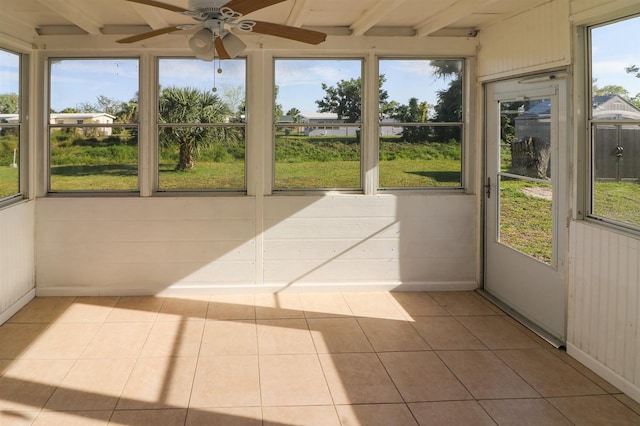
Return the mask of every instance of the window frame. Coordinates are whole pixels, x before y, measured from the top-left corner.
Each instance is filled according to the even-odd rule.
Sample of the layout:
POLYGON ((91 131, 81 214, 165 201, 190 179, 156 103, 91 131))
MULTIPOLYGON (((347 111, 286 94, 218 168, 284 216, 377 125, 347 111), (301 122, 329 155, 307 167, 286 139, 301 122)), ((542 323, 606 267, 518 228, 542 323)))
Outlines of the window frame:
POLYGON ((45 152, 46 169, 45 176, 45 191, 48 196, 106 196, 140 196, 143 167, 142 160, 142 139, 141 135, 143 130, 140 124, 141 106, 144 101, 142 97, 142 75, 143 59, 139 56, 129 56, 119 55, 117 56, 50 56, 45 59, 47 64, 46 71, 47 83, 46 87, 47 99, 47 109, 44 115, 44 124, 46 145, 45 152), (64 124, 64 120, 56 120, 53 124, 51 119, 52 67, 56 61, 110 61, 108 60, 136 61, 138 70, 137 83, 138 103, 138 116, 136 121, 129 123, 102 123, 64 124), (52 189, 51 180, 51 133, 53 128, 66 128, 71 129, 75 128, 92 129, 108 128, 113 129, 128 129, 137 131, 137 159, 136 188, 123 190, 113 189, 87 190, 88 189, 67 190, 52 189))
POLYGON ((583 119, 585 124, 584 131, 584 170, 583 199, 580 203, 583 207, 584 214, 582 215, 585 220, 600 224, 627 234, 640 235, 640 226, 629 222, 625 222, 595 213, 595 175, 596 171, 595 164, 595 130, 598 126, 609 125, 635 125, 640 127, 640 119, 594 119, 593 114, 593 54, 593 45, 592 30, 635 18, 640 18, 640 13, 633 13, 618 16, 582 26, 582 33, 584 37, 584 73, 585 77, 584 86, 585 93, 584 102, 584 108, 586 112, 583 119))
POLYGON ((30 61, 30 55, 24 52, 4 46, 0 46, 0 49, 7 53, 17 55, 18 65, 18 124, 7 124, 0 127, 16 128, 18 135, 18 144, 19 156, 16 161, 18 169, 18 192, 0 198, 0 209, 23 201, 29 198, 29 152, 28 148, 29 132, 29 125, 28 120, 30 115, 27 111, 29 104, 29 84, 28 73, 30 61))
MULTIPOLYGON (((148 129, 152 136, 153 166, 153 188, 152 195, 157 196, 186 196, 247 195, 248 187, 249 129, 248 113, 245 109, 245 117, 241 122, 233 123, 161 123, 159 119, 160 93, 160 61, 165 60, 192 60, 202 62, 202 60, 189 56, 168 56, 156 55, 154 59, 154 64, 156 80, 155 89, 151 95, 153 100, 151 107, 151 113, 153 117, 153 129, 148 129), (244 136, 244 159, 243 188, 183 188, 173 189, 160 187, 160 129, 168 127, 194 127, 219 128, 235 128, 242 129, 244 136)), ((244 79, 244 100, 245 108, 249 110, 248 99, 248 83, 249 59, 245 56, 239 56, 233 61, 244 61, 245 74, 244 79)))

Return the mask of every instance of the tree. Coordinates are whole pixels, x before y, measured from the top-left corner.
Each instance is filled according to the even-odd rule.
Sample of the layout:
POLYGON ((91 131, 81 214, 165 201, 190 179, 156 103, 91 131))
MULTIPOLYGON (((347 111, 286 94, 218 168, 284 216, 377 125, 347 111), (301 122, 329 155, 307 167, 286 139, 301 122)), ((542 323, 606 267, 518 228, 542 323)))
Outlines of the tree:
POLYGON ((227 104, 233 116, 233 122, 241 122, 242 109, 244 104, 245 96, 244 88, 239 85, 235 86, 231 85, 223 85, 223 95, 224 100, 227 104))
POLYGON ((639 67, 635 65, 631 65, 631 66, 625 68, 625 71, 630 74, 635 74, 635 77, 640 78, 640 69, 639 67))
POLYGON ((279 93, 279 86, 275 84, 274 89, 274 123, 277 123, 283 115, 283 106, 277 102, 278 97, 279 93))
MULTIPOLYGON (((343 119, 349 123, 361 122, 362 112, 362 81, 360 77, 355 79, 342 80, 335 86, 329 86, 323 82, 322 88, 327 94, 320 100, 315 101, 318 106, 318 111, 336 113, 339 119, 343 119)), ((379 101, 382 108, 387 103, 388 95, 387 91, 382 89, 382 86, 386 80, 385 75, 380 75, 379 80, 379 101)))
POLYGON ((0 94, 0 113, 5 114, 15 114, 19 112, 19 96, 15 93, 8 93, 4 94, 0 94))
MULTIPOLYGON (((200 91, 195 88, 171 87, 161 90, 159 101, 159 119, 161 123, 188 123, 192 124, 203 123, 219 123, 229 116, 231 112, 227 104, 221 100, 218 95, 205 91, 200 91)), ((175 170, 183 171, 195 168, 195 155, 198 150, 211 146, 217 141, 232 143, 238 140, 238 134, 236 129, 223 127, 215 128, 203 126, 181 126, 177 127, 163 127, 161 133, 161 141, 165 144, 177 144, 179 151, 179 160, 175 170)))
POLYGON ((99 113, 97 112, 106 113, 115 116, 121 111, 123 110, 126 103, 119 100, 102 95, 99 95, 97 99, 96 103, 84 102, 76 106, 76 109, 81 112, 88 113, 99 113))
POLYGON ((298 109, 294 107, 288 110, 285 115, 293 117, 295 121, 296 120, 297 122, 297 118, 301 113, 302 112, 298 109))
MULTIPOLYGON (((440 122, 458 122, 462 121, 462 70, 460 61, 442 60, 434 60, 429 63, 434 69, 434 75, 440 78, 451 78, 448 88, 437 92, 437 102, 435 106, 435 121, 440 122)), ((434 128, 434 135, 436 139, 442 142, 446 142, 452 139, 459 140, 461 136, 458 126, 439 126, 434 128)))
MULTIPOLYGON (((409 105, 400 105, 396 107, 392 117, 402 123, 426 123, 428 116, 428 106, 427 102, 421 102, 416 98, 414 97, 409 100, 409 105)), ((403 137, 404 141, 414 143, 423 142, 427 140, 429 133, 429 127, 405 126, 403 129, 403 137)))

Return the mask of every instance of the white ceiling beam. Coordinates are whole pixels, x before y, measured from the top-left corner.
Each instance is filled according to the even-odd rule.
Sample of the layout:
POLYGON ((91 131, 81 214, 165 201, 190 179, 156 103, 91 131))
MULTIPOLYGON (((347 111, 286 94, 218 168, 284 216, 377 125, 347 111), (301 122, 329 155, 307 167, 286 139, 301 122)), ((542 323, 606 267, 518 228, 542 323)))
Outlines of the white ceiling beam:
POLYGON ((90 34, 97 35, 101 33, 101 25, 98 20, 93 17, 90 12, 83 7, 81 2, 74 2, 67 0, 36 0, 41 4, 67 20, 81 28, 90 34))
POLYGON ((420 37, 426 36, 464 18, 485 7, 500 0, 458 0, 457 2, 428 18, 424 21, 414 27, 416 30, 416 35, 420 37))
POLYGON ((390 13, 394 10, 402 5, 406 0, 379 0, 374 6, 366 10, 350 27, 353 36, 360 36, 362 35, 378 23, 390 13))
POLYGON ((305 18, 309 12, 309 9, 305 7, 306 5, 306 0, 295 0, 291 11, 286 21, 286 25, 297 27, 301 27, 303 24, 305 18))
POLYGON ((144 19, 147 24, 154 30, 164 28, 170 26, 170 23, 163 17, 158 9, 140 4, 136 3, 128 3, 137 13, 140 17, 144 19))

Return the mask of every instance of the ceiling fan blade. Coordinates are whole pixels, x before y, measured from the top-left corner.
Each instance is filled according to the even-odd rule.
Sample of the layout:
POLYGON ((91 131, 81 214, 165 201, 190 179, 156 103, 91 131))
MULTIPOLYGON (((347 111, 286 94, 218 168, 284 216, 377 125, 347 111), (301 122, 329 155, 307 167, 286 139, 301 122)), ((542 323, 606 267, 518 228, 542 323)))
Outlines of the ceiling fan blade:
POLYGON ((166 34, 177 31, 182 29, 182 26, 171 26, 156 30, 128 37, 123 39, 117 40, 117 43, 132 43, 150 38, 161 35, 166 34))
POLYGON ((218 55, 219 59, 231 59, 231 57, 227 51, 222 41, 222 38, 218 37, 216 37, 214 43, 216 51, 218 55))
POLYGON ((250 21, 255 22, 255 26, 253 26, 252 32, 275 36, 298 41, 305 43, 317 45, 325 41, 327 36, 326 33, 289 26, 266 22, 256 21, 250 21))
POLYGON ((181 13, 189 11, 181 7, 176 6, 152 0, 125 0, 127 1, 147 5, 160 8, 171 11, 181 13))
POLYGON ((271 6, 275 4, 280 3, 287 0, 231 0, 222 7, 228 7, 228 8, 243 15, 271 6))

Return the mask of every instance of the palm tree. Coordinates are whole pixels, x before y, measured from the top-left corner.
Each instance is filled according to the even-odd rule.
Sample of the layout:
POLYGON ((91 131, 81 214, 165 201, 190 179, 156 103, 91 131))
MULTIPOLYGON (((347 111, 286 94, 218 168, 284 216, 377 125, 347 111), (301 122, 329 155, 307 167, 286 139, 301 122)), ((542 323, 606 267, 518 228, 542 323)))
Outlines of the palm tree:
POLYGON ((160 136, 162 145, 178 144, 179 152, 179 159, 176 169, 181 171, 195 168, 195 154, 200 150, 221 142, 227 144, 237 142, 239 137, 237 129, 222 127, 197 126, 193 124, 208 123, 224 123, 229 117, 231 112, 227 104, 221 100, 218 95, 193 88, 183 87, 170 87, 161 90, 159 101, 159 123, 176 124, 182 124, 178 127, 162 127, 160 136))

